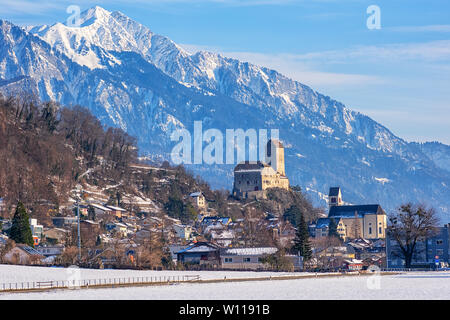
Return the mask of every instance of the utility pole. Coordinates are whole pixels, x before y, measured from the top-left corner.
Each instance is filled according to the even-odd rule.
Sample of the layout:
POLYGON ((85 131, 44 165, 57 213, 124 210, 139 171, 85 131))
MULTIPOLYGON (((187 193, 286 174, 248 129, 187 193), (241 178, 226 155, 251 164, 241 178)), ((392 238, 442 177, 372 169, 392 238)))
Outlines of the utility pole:
POLYGON ((385 231, 385 253, 386 259, 385 257, 386 263, 386 269, 390 268, 389 267, 388 260, 389 257, 388 252, 389 254, 388 243, 389 239, 385 231))
POLYGON ((79 204, 82 199, 83 194, 83 190, 81 188, 80 193, 80 197, 77 198, 77 231, 78 239, 77 243, 78 249, 78 263, 82 262, 81 261, 81 242, 80 223, 80 215, 79 204))
POLYGON ((78 260, 79 264, 81 260, 81 244, 80 227, 80 217, 79 204, 79 200, 77 200, 77 224, 78 242, 78 260))

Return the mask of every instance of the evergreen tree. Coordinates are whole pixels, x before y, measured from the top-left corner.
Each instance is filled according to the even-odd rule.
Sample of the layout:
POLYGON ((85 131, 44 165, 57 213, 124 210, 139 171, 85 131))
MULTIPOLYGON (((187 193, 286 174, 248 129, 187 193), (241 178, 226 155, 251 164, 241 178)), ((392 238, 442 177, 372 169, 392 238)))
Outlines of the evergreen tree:
POLYGON ((331 237, 334 237, 339 239, 340 237, 337 231, 337 224, 334 218, 330 218, 329 227, 329 231, 328 235, 331 237))
POLYGON ((301 218, 302 213, 298 206, 294 205, 292 205, 284 212, 283 217, 286 221, 288 221, 295 227, 297 227, 298 221, 300 221, 300 216, 301 218))
POLYGON ((12 225, 9 233, 9 237, 17 243, 27 244, 28 245, 34 247, 34 243, 31 228, 29 222, 29 216, 23 204, 24 203, 19 202, 16 208, 16 210, 12 221, 12 225))
POLYGON ((296 235, 294 241, 293 250, 297 251, 303 258, 305 262, 306 261, 310 260, 312 258, 312 254, 311 245, 309 239, 309 233, 307 224, 304 218, 303 214, 301 214, 298 221, 296 235))

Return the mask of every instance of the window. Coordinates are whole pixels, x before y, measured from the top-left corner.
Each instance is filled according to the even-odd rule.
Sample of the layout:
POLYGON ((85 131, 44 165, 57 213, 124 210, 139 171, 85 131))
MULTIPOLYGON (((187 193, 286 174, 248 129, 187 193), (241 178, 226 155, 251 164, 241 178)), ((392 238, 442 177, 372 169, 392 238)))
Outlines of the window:
POLYGON ((331 198, 331 203, 336 203, 336 198, 331 198))
POLYGON ((372 227, 369 227, 369 234, 372 234, 372 227))
POLYGON ((232 258, 224 258, 224 262, 227 263, 231 263, 232 262, 232 258))
POLYGON ((442 239, 438 239, 437 241, 436 239, 436 245, 442 245, 443 244, 443 240, 442 239))
POLYGON ((250 262, 252 260, 248 257, 244 257, 246 258, 243 258, 243 262, 246 263, 246 262, 250 262))
POLYGON ((382 227, 379 227, 379 233, 382 234, 382 227))

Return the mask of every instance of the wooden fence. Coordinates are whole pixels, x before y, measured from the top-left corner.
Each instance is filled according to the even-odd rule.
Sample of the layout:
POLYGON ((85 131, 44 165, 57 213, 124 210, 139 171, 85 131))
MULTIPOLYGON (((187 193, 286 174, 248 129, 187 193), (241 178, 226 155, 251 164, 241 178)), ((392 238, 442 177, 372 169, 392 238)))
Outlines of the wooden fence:
POLYGON ((91 288, 114 287, 130 286, 171 284, 198 281, 200 280, 200 275, 175 275, 171 276, 134 277, 109 278, 105 279, 90 279, 68 280, 33 281, 31 282, 20 282, 4 283, 0 284, 0 292, 40 291, 55 289, 72 289, 91 288))

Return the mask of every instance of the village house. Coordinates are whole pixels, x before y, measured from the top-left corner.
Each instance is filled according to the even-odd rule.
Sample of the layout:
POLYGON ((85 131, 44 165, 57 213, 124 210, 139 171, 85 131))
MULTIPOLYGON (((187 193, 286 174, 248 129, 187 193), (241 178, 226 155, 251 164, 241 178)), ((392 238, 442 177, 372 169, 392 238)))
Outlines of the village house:
POLYGON ((232 221, 233 220, 229 217, 208 216, 205 217, 204 216, 200 222, 200 227, 203 233, 204 232, 210 232, 211 230, 218 229, 225 229, 232 221))
POLYGON ((263 269, 267 267, 261 260, 263 256, 276 253, 278 249, 274 247, 259 247, 257 248, 226 248, 221 250, 220 253, 221 267, 225 269, 249 269, 256 270, 263 269))
POLYGON ((220 266, 220 248, 216 245, 206 242, 196 242, 183 249, 177 252, 177 259, 178 263, 184 263, 197 265, 202 266, 202 265, 216 268, 220 266))
POLYGON ((220 230, 215 229, 217 230, 211 230, 210 234, 211 238, 211 242, 212 241, 223 247, 227 247, 231 245, 235 239, 235 234, 234 230, 220 230))
POLYGON ((352 259, 344 259, 344 266, 347 270, 352 271, 358 271, 362 270, 363 266, 363 262, 362 260, 352 259))
POLYGON ((336 230, 341 239, 346 240, 346 228, 343 219, 339 218, 319 218, 316 222, 314 226, 314 232, 313 237, 318 239, 329 236, 329 228, 331 220, 331 219, 335 219, 334 220, 337 226, 336 230))
POLYGON ((74 224, 77 224, 78 218, 75 216, 66 216, 64 217, 53 217, 52 220, 53 225, 58 228, 69 227, 70 227, 74 224))
POLYGON ((30 226, 34 243, 35 246, 39 244, 42 238, 43 232, 43 226, 38 224, 37 223, 37 219, 31 219, 30 217, 29 222, 30 226))
POLYGON ((190 194, 188 198, 189 202, 196 208, 200 210, 204 210, 206 207, 206 199, 203 194, 203 193, 199 191, 200 192, 195 192, 190 194))
POLYGON ((126 237, 128 234, 128 229, 126 225, 122 223, 118 222, 114 222, 113 225, 114 226, 113 230, 117 233, 123 237, 126 237))
POLYGON ((109 213, 116 216, 116 218, 121 219, 123 217, 127 216, 127 210, 124 209, 116 206, 107 205, 106 207, 112 211, 109 213))
POLYGON ((113 214, 113 210, 109 208, 99 204, 90 204, 90 205, 94 210, 96 217, 100 217, 104 215, 111 215, 113 214))
POLYGON ((168 247, 170 253, 172 258, 172 262, 176 264, 177 262, 177 253, 182 250, 188 247, 189 245, 171 244, 168 247))
POLYGON ((178 238, 184 241, 189 241, 194 240, 192 226, 181 224, 173 224, 172 226, 174 230, 177 237, 178 238))
POLYGON ((100 226, 98 222, 96 222, 89 220, 81 220, 80 223, 80 227, 81 231, 87 234, 94 235, 96 235, 100 233, 100 226))
POLYGON ((64 243, 67 237, 69 232, 65 229, 59 228, 51 228, 45 231, 44 230, 43 236, 46 242, 52 244, 64 243))
POLYGON ((35 248, 37 252, 43 256, 47 257, 52 256, 57 256, 62 254, 65 248, 64 245, 40 245, 35 248))
POLYGON ((28 265, 37 264, 41 264, 41 260, 45 257, 43 255, 33 248, 27 245, 22 244, 18 244, 6 253, 3 257, 3 261, 8 263, 15 264, 28 265))

